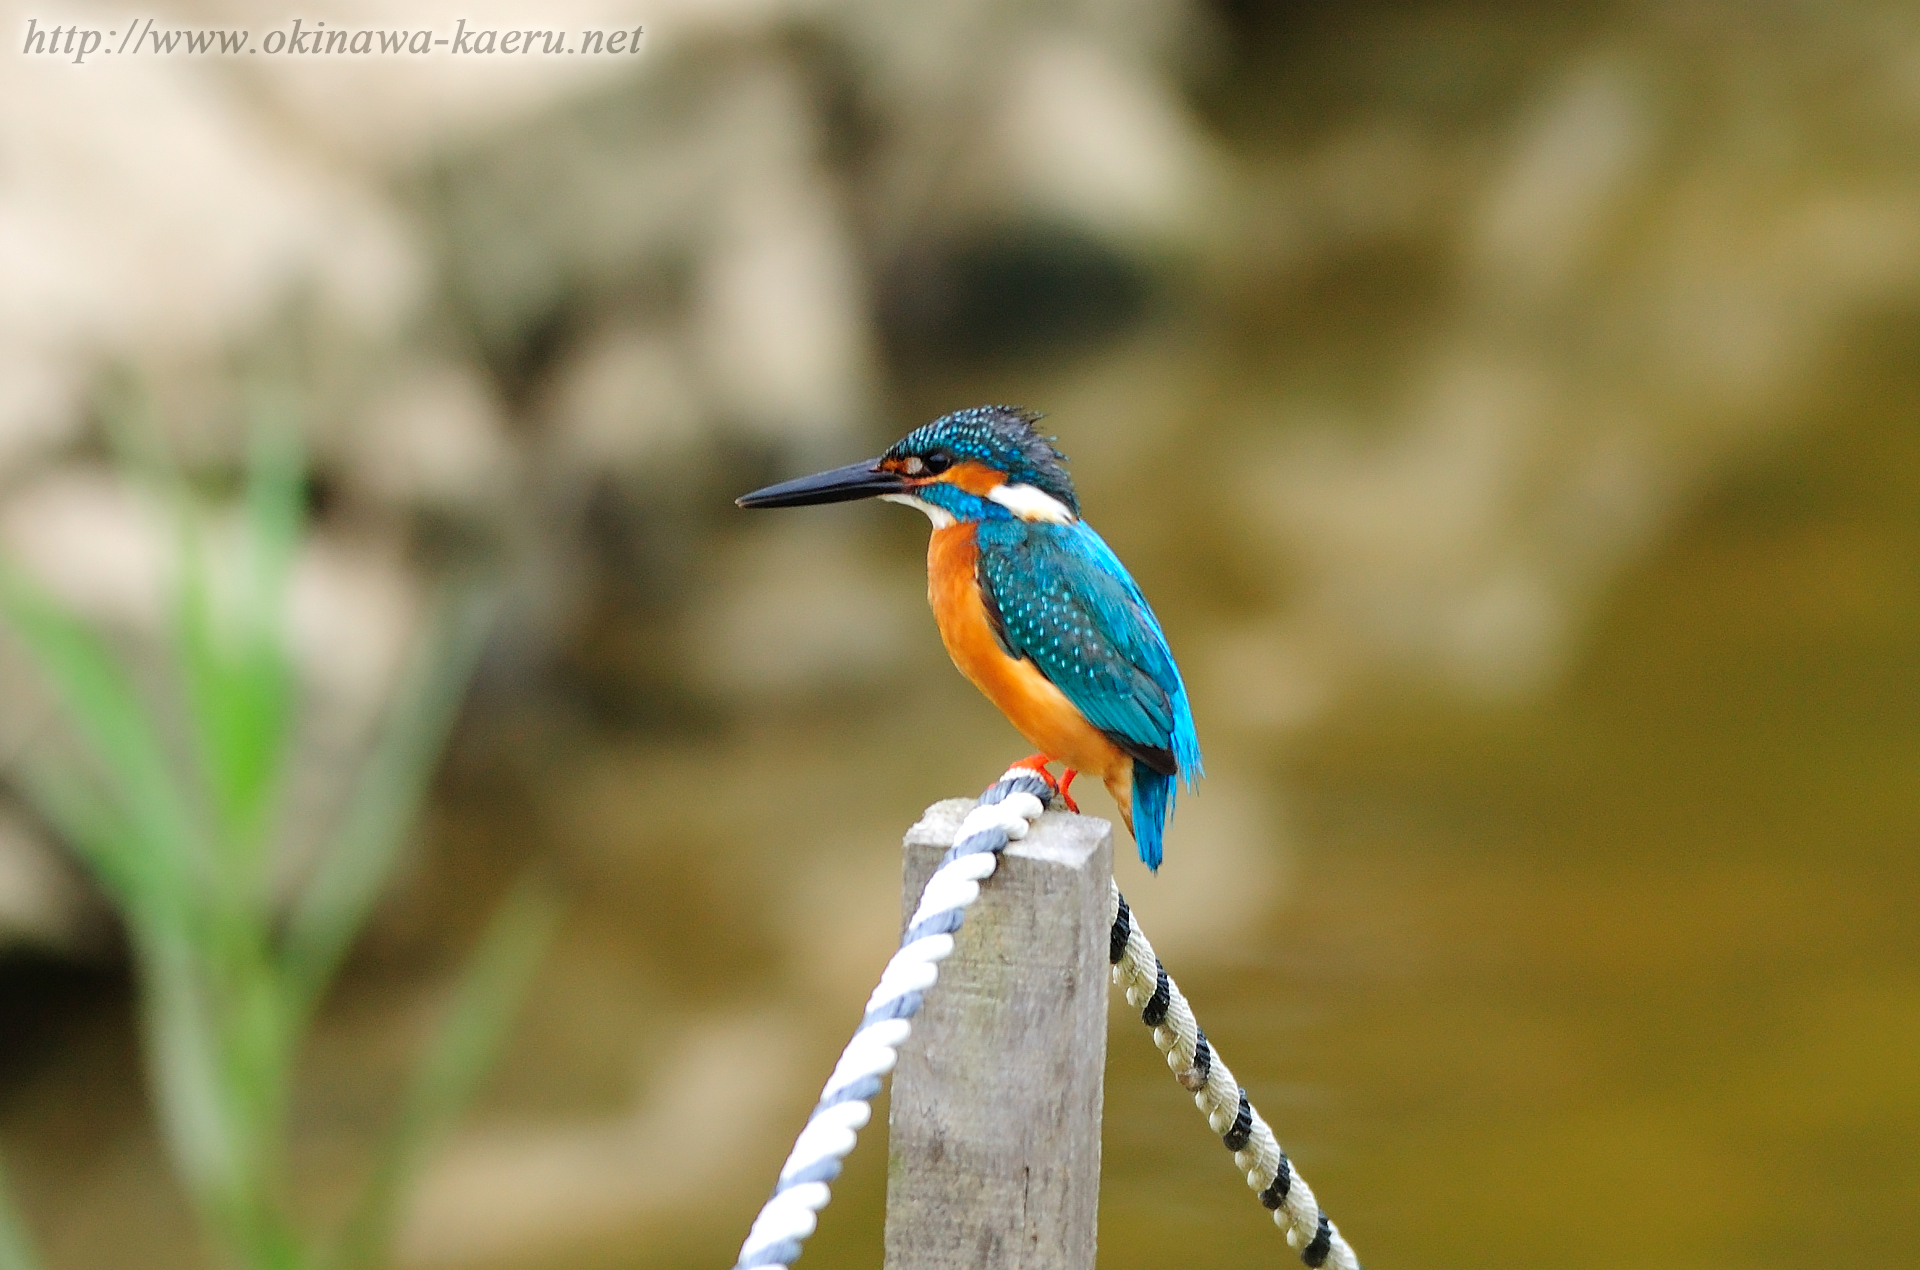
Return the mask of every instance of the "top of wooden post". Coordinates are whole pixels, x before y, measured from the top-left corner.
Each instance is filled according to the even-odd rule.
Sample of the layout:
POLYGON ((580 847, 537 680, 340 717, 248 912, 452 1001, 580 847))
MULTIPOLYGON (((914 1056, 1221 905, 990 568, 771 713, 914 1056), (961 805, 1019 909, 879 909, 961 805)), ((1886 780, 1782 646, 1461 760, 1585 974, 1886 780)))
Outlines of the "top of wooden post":
MULTIPOLYGON (((1111 849, 1112 827, 1108 821, 1097 817, 1050 810, 1035 821, 1025 838, 1011 842, 1002 855, 1011 858, 1027 858, 1079 869, 1103 846, 1111 849)), ((961 820, 978 805, 974 799, 953 798, 930 805, 905 835, 904 846, 911 859, 917 848, 937 848, 941 854, 952 845, 961 820)), ((917 905, 918 895, 911 897, 917 905)))

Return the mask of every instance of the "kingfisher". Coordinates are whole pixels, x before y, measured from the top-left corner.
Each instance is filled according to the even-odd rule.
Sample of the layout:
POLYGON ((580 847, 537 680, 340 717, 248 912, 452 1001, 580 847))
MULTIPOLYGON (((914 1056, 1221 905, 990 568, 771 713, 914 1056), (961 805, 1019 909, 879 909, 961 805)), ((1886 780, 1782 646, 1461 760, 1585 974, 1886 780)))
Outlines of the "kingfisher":
POLYGON ((1078 773, 1095 773, 1112 795, 1147 867, 1157 872, 1179 779, 1190 787, 1204 773, 1188 695, 1157 618, 1119 558, 1085 521, 1063 456, 1036 427, 1040 414, 1013 406, 983 406, 942 416, 908 434, 878 457, 760 489, 735 500, 743 508, 780 508, 877 498, 917 508, 929 518, 928 597, 943 643, 956 666, 1039 752, 1016 764, 1035 769, 1075 812, 1070 786, 1078 773), (1057 761, 1064 771, 1057 783, 1047 768, 1057 761))

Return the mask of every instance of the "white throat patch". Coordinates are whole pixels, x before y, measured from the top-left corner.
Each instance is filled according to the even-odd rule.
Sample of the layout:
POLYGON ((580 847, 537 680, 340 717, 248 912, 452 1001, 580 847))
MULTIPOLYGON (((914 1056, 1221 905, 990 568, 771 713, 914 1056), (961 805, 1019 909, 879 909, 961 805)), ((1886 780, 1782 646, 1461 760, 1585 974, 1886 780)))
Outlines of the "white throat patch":
POLYGON ((886 493, 879 496, 882 501, 892 502, 918 509, 927 516, 936 530, 950 527, 956 523, 955 518, 943 508, 912 495, 901 493, 886 493))
POLYGON ((1064 503, 1038 487, 1029 484, 1008 482, 995 487, 988 492, 988 498, 1010 510, 1016 516, 1025 521, 1044 521, 1062 524, 1072 523, 1076 518, 1064 503))

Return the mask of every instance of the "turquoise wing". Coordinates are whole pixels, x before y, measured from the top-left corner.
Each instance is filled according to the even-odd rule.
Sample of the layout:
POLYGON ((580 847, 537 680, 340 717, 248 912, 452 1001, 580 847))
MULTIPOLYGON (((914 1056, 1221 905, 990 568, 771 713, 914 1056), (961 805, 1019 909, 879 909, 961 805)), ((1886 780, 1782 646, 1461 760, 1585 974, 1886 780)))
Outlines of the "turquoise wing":
POLYGON ((1159 625, 1136 584, 1103 541, 1081 521, 1068 524, 995 519, 978 525, 979 575, 984 597, 1010 655, 1028 658, 1090 721, 1148 766, 1171 776, 1177 768, 1191 780, 1198 772, 1199 755, 1184 687, 1159 625))

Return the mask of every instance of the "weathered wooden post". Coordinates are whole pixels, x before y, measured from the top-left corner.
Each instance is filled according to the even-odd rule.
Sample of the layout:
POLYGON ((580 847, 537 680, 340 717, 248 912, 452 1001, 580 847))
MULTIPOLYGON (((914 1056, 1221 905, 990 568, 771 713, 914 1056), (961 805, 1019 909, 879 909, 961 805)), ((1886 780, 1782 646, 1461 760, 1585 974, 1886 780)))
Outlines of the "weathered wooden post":
MULTIPOLYGON (((1049 812, 1009 849, 968 918, 903 1051, 892 1081, 885 1270, 1094 1270, 1108 985, 1111 826, 1098 819, 1049 812)), ((972 801, 953 799, 931 807, 907 835, 902 917, 909 916, 972 801)))

